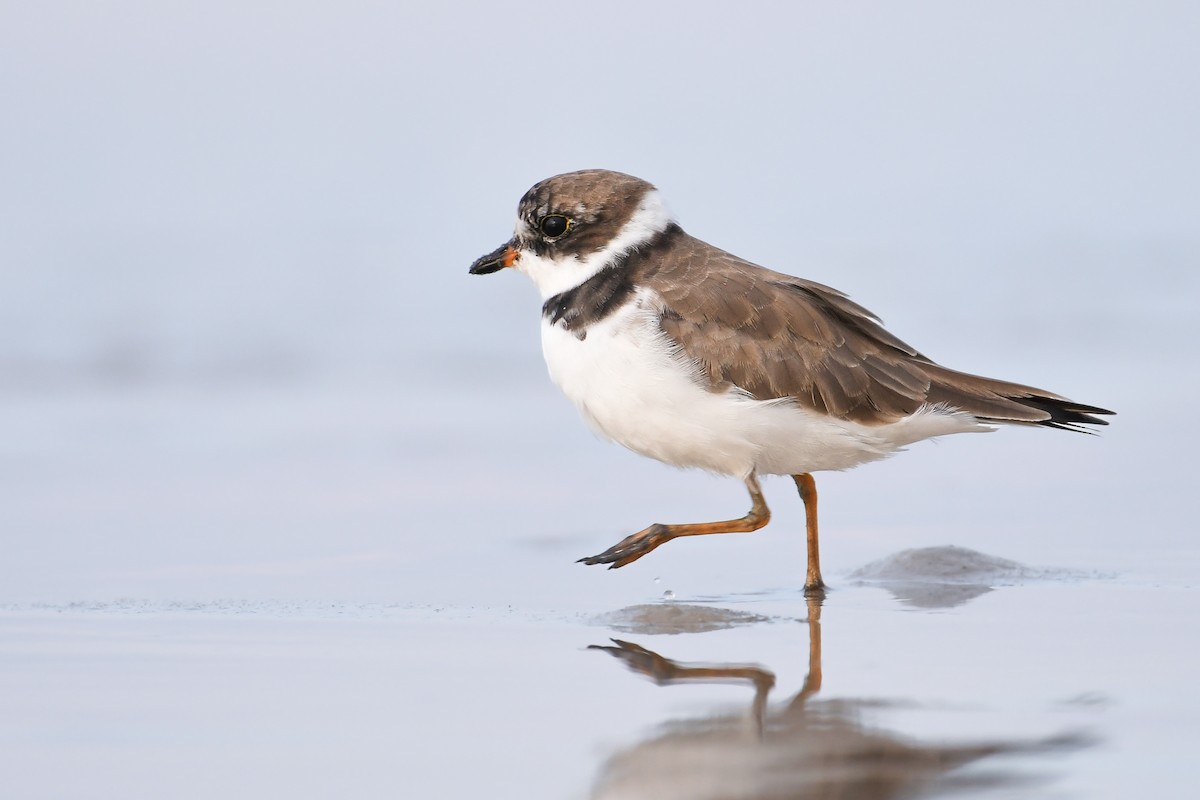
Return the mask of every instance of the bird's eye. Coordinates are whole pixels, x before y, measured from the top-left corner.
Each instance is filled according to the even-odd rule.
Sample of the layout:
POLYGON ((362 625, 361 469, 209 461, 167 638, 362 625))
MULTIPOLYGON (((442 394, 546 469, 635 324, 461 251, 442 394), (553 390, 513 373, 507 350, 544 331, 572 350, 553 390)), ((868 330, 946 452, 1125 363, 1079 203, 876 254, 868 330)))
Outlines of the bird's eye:
POLYGON ((556 238, 564 234, 569 229, 570 221, 566 216, 555 214, 542 217, 538 226, 540 231, 548 238, 556 238))

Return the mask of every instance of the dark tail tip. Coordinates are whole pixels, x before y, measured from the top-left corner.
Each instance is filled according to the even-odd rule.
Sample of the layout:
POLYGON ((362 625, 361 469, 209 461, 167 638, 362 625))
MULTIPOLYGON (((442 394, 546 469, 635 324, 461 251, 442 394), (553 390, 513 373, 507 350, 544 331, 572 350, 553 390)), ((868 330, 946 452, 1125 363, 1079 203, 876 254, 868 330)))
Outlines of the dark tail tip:
POLYGON ((1043 411, 1050 415, 1048 419, 1035 423, 1043 426, 1086 433, 1093 432, 1080 426, 1086 425, 1105 426, 1109 424, 1107 420, 1101 419, 1093 415, 1116 415, 1113 411, 1098 407, 1079 403, 1060 398, 1033 395, 1010 398, 1023 405, 1043 411))

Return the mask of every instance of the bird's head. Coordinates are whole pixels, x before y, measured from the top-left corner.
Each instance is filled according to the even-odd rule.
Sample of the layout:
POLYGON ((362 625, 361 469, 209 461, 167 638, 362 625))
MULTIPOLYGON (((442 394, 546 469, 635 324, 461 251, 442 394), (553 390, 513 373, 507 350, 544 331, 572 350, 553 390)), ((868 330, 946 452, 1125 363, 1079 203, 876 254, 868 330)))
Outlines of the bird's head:
POLYGON ((528 190, 519 203, 517 220, 513 237, 494 251, 476 260, 470 267, 470 274, 488 274, 510 266, 530 276, 545 299, 577 286, 631 250, 649 241, 674 222, 654 186, 636 177, 608 170, 585 170, 560 175, 541 181, 528 190))

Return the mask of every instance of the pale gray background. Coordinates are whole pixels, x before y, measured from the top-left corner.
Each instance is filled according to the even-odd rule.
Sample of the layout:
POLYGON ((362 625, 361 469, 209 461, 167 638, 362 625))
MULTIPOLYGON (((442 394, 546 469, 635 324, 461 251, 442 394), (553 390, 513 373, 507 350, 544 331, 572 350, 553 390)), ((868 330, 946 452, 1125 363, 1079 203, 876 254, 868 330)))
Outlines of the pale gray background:
POLYGON ((602 165, 657 182, 688 230, 740 255, 844 287, 937 357, 985 370, 1020 346, 1060 370, 1072 357, 1033 347, 1055 313, 1085 328, 1065 348, 1124 338, 1097 316, 1096 304, 1120 294, 1132 308, 1179 294, 1195 252, 1200 205, 1198 9, 1191 3, 836 3, 545 4, 5 2, 0 8, 0 230, 3 259, 0 353, 5 387, 24 390, 80 379, 203 381, 322 374, 341 368, 404 370, 416 359, 447 354, 527 359, 536 349, 532 289, 509 277, 468 281, 462 266, 507 238, 517 198, 534 181, 557 172, 602 165))

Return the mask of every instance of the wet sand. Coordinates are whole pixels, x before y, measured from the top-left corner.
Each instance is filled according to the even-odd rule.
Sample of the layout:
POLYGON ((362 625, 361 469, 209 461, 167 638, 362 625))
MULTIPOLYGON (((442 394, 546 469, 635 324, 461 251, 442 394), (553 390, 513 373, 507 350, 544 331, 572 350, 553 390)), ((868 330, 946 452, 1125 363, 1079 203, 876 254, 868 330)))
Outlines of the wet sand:
POLYGON ((846 474, 821 475, 824 567, 832 588, 819 609, 803 597, 803 508, 788 481, 765 482, 774 521, 760 533, 672 543, 616 572, 573 563, 650 522, 713 519, 740 512, 745 500, 739 482, 668 469, 594 440, 549 387, 533 354, 530 362, 479 368, 471 379, 493 387, 485 409, 470 391, 453 391, 436 406, 386 381, 228 388, 157 385, 16 396, 9 415, 24 422, 4 440, 2 505, 10 540, 0 571, 0 770, 13 797, 412 796, 463 797, 1184 797, 1195 783, 1200 661, 1200 556, 1185 513, 1188 477, 1171 466, 1175 445, 1160 431, 1167 399, 1139 395, 1134 384, 1102 398, 1084 384, 1099 365, 1077 362, 1060 382, 1123 412, 1101 438, 1025 429, 946 440, 846 474))
POLYGON ((1116 580, 1052 580, 1001 587, 969 601, 916 607, 880 587, 851 586, 831 592, 823 607, 785 590, 719 604, 665 601, 597 615, 490 607, 421 607, 327 603, 117 603, 7 608, 0 614, 4 774, 17 777, 20 797, 201 797, 225 794, 318 797, 332 794, 520 797, 1081 797, 1178 796, 1193 776, 1193 720, 1200 704, 1191 686, 1195 673, 1195 591, 1116 580))

